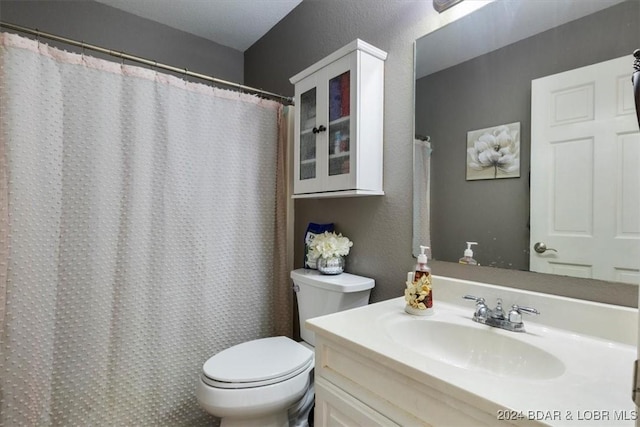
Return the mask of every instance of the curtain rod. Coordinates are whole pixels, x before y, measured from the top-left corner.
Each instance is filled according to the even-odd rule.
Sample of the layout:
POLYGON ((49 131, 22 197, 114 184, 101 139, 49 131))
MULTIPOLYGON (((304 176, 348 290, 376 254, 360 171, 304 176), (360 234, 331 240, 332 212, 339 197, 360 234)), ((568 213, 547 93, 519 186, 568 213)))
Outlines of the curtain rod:
POLYGON ((44 38, 64 43, 85 49, 102 53, 125 60, 140 63, 156 68, 158 68, 222 85, 232 87, 241 91, 267 97, 278 101, 286 105, 294 105, 293 98, 255 88, 227 81, 203 74, 190 71, 186 68, 180 68, 158 62, 126 53, 122 51, 117 51, 63 37, 33 29, 1 21, 0 22, 0 27, 33 35, 37 38, 44 38))

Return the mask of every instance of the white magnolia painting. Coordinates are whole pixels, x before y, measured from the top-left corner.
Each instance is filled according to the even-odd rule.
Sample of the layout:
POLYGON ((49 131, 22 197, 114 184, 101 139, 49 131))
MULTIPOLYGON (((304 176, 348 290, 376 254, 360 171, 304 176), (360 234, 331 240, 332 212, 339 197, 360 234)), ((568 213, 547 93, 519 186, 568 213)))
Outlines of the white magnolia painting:
POLYGON ((471 131, 467 132, 467 157, 466 180, 476 180, 506 178, 516 178, 520 176, 520 122, 471 131))

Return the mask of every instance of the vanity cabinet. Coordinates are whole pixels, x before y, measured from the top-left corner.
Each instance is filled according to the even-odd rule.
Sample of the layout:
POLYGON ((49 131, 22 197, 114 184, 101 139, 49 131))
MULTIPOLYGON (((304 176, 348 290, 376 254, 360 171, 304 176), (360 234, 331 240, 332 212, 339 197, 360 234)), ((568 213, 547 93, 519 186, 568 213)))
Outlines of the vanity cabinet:
MULTIPOLYGON (((480 407, 466 403, 460 396, 453 397, 452 388, 449 384, 432 379, 431 384, 427 384, 419 377, 414 377, 410 370, 396 370, 389 366, 388 361, 368 357, 371 353, 353 350, 340 341, 321 334, 316 329, 315 402, 314 422, 317 427, 350 426, 467 426, 493 426, 497 423, 496 414, 500 407, 493 407, 483 402, 480 407)), ((507 420, 500 425, 513 425, 507 420)))
POLYGON ((597 303, 433 275, 432 285, 437 294, 437 307, 432 316, 413 316, 405 313, 406 300, 401 297, 306 320, 304 327, 315 335, 315 369, 316 403, 314 417, 316 426, 472 426, 562 426, 584 424, 633 427, 639 414, 629 392, 634 362, 637 358, 638 316, 637 309, 597 303), (526 332, 516 333, 472 322, 473 306, 463 300, 462 295, 479 295, 491 302, 503 297, 505 302, 539 308, 543 313, 534 320, 526 319, 526 332))
POLYGON ((319 425, 324 426, 348 427, 357 426, 387 426, 392 427, 401 425, 396 423, 382 414, 326 380, 322 377, 318 377, 315 382, 315 394, 316 398, 315 407, 315 416, 319 421, 319 425))
POLYGON ((356 40, 289 79, 295 86, 295 95, 294 198, 344 197, 368 195, 383 195, 383 105, 385 52, 360 40, 356 40))

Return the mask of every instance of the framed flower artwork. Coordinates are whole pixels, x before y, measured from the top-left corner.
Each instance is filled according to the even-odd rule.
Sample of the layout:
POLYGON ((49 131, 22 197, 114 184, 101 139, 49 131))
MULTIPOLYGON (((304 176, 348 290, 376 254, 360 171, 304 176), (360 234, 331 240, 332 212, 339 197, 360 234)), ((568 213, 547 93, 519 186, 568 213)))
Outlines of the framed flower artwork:
POLYGON ((466 180, 477 180, 511 178, 516 178, 520 176, 520 122, 516 122, 478 130, 468 131, 467 136, 466 180))

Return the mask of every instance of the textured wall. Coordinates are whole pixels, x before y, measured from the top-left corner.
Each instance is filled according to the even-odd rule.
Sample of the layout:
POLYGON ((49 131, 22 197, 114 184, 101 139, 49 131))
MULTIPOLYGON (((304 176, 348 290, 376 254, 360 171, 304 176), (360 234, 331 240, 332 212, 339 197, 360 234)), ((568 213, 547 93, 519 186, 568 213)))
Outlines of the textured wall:
MULTIPOLYGON (((96 2, 83 0, 71 1, 10 1, 0 0, 0 20, 31 28, 36 28, 42 31, 142 57, 208 75, 243 84, 243 53, 182 31, 142 18, 96 2)), ((51 41, 45 42, 72 52, 78 49, 68 45, 61 45, 51 41)), ((115 59, 92 52, 92 56, 115 59)))
POLYGON ((288 78, 358 37, 390 53, 385 64, 384 143, 384 197, 372 197, 337 199, 299 200, 295 201, 295 264, 302 267, 303 237, 308 222, 334 222, 338 230, 355 242, 346 267, 349 272, 375 278, 377 285, 372 294, 374 300, 382 300, 402 295, 407 271, 412 269, 415 262, 411 255, 412 217, 412 156, 411 143, 413 131, 413 40, 439 24, 429 1, 395 1, 381 0, 335 1, 305 0, 270 32, 245 52, 245 80, 248 84, 291 95, 294 89, 288 78))
MULTIPOLYGON (((290 77, 356 38, 360 38, 388 52, 389 56, 385 64, 384 181, 386 196, 372 198, 296 201, 296 266, 302 266, 302 239, 307 223, 333 221, 339 230, 354 240, 355 245, 349 259, 348 271, 376 278, 377 286, 373 293, 373 300, 378 301, 402 295, 405 272, 413 267, 414 261, 411 255, 412 215, 411 197, 413 118, 413 43, 415 39, 439 27, 476 2, 463 2, 441 15, 434 13, 428 0, 305 0, 244 54, 244 84, 292 96, 294 88, 289 82, 290 77)), ((0 5, 0 19, 47 31, 155 59, 238 82, 242 81, 242 53, 95 2, 83 1, 2 1, 0 5)), ((481 277, 506 285, 518 281, 521 286, 556 293, 571 289, 568 295, 602 301, 602 292, 597 283, 585 281, 581 287, 567 285, 569 279, 491 269, 481 277)), ((616 286, 607 289, 610 302, 628 305, 637 302, 637 289, 616 286)), ((450 276, 468 276, 468 271, 455 265, 439 266, 450 276)))
MULTIPOLYGON (((388 52, 389 56, 385 64, 384 175, 385 196, 368 198, 299 200, 295 201, 295 266, 302 266, 303 236, 308 222, 334 222, 338 230, 354 240, 354 246, 348 260, 347 271, 371 277, 377 281, 371 300, 378 301, 402 295, 407 271, 413 268, 415 261, 411 255, 412 219, 412 157, 414 86, 413 63, 413 43, 415 39, 441 26, 450 15, 475 2, 463 2, 441 15, 434 14, 430 1, 385 0, 333 1, 305 0, 266 35, 245 52, 245 84, 293 96, 294 87, 288 82, 290 77, 356 38, 360 38, 388 52)), ((602 284, 595 281, 583 281, 576 287, 574 279, 496 269, 483 269, 481 279, 509 286, 516 283, 520 287, 594 300, 603 300, 602 284)), ((607 288, 607 301, 631 306, 637 303, 637 287, 613 285, 607 288)), ((469 276, 468 267, 437 262, 436 275, 439 268, 449 276, 469 276)))

